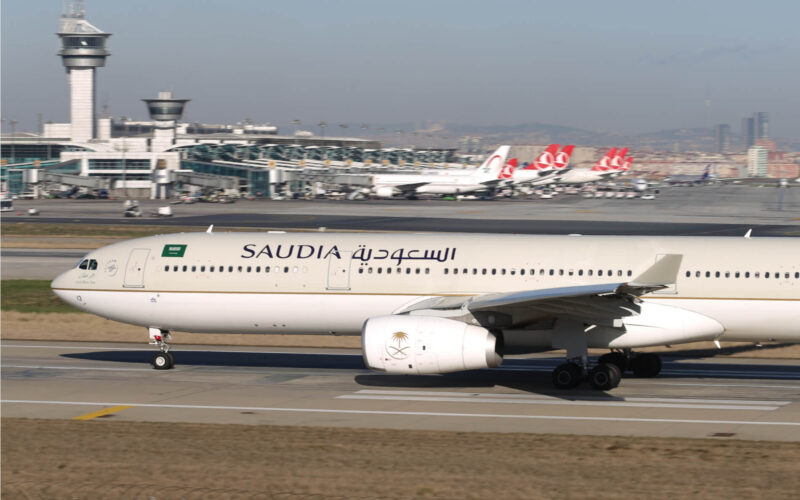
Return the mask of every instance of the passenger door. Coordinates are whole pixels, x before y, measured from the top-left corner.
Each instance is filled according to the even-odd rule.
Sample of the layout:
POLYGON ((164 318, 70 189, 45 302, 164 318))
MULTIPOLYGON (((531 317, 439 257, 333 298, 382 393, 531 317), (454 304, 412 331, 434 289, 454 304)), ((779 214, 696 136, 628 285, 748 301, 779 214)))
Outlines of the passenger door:
POLYGON ((136 248, 132 250, 129 256, 126 268, 123 286, 129 288, 144 288, 144 275, 146 263, 151 249, 136 248))
POLYGON ((337 258, 332 253, 328 258, 328 273, 327 290, 350 290, 350 268, 353 252, 340 252, 342 258, 337 258))

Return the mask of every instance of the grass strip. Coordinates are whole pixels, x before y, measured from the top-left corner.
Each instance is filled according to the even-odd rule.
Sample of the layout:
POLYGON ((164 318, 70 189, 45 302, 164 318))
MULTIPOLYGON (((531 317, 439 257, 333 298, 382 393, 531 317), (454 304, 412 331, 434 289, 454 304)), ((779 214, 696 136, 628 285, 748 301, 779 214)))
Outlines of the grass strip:
POLYGON ((12 280, 1 280, 0 285, 0 309, 4 311, 15 311, 29 313, 76 313, 83 312, 60 300, 51 290, 49 280, 32 280, 14 279, 12 280))

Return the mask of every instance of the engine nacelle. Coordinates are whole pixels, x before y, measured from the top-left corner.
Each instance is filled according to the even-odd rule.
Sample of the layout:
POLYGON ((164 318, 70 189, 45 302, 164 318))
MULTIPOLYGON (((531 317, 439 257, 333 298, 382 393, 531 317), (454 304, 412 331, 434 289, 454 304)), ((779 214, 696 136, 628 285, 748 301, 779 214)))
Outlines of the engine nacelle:
POLYGON ((375 196, 382 198, 390 198, 394 196, 394 188, 390 186, 380 186, 375 189, 375 196))
POLYGON ((365 363, 370 369, 397 374, 433 374, 486 368, 500 366, 503 357, 498 353, 499 343, 495 335, 484 328, 445 318, 422 316, 382 316, 368 319, 362 329, 362 351, 365 363))

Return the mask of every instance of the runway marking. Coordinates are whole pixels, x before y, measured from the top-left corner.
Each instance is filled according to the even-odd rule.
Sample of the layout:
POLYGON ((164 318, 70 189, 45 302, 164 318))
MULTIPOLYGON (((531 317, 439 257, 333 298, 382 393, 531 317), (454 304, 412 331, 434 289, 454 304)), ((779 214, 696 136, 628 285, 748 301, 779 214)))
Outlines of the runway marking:
POLYGON ((565 398, 561 396, 554 396, 543 394, 482 393, 443 391, 418 391, 396 390, 358 390, 356 394, 408 395, 429 396, 452 396, 456 397, 471 396, 497 398, 540 399, 560 400, 607 401, 647 402, 680 403, 691 402, 713 404, 739 404, 762 405, 784 405, 791 404, 791 401, 775 400, 756 400, 722 399, 670 398, 648 397, 586 396, 581 396, 573 398, 565 398))
POLYGON ((101 410, 75 417, 71 420, 81 420, 86 421, 94 419, 100 417, 108 415, 133 407, 132 405, 118 405, 101 410))
POLYGON ((655 382, 651 380, 650 383, 654 385, 680 386, 699 387, 731 387, 754 388, 769 388, 795 390, 800 389, 800 386, 794 385, 779 385, 757 384, 737 384, 707 383, 689 383, 667 382, 655 382))
POLYGON ((790 402, 777 401, 696 400, 692 399, 646 398, 616 398, 609 400, 596 397, 565 399, 550 396, 447 393, 440 395, 433 393, 418 393, 414 391, 359 391, 354 394, 337 396, 336 399, 385 401, 405 401, 459 403, 473 403, 547 405, 622 407, 653 408, 764 411, 773 411, 790 402))
POLYGON ((221 410, 304 413, 410 416, 451 417, 507 419, 532 420, 598 421, 607 422, 673 423, 678 424, 737 425, 780 426, 800 427, 800 422, 767 421, 727 420, 648 418, 622 417, 594 417, 586 416, 494 414, 486 413, 463 413, 408 411, 362 410, 325 409, 315 408, 292 408, 202 405, 118 403, 104 402, 54 401, 24 400, 0 400, 3 404, 34 404, 80 406, 128 406, 140 408, 152 408, 193 410, 221 410))
POLYGON ((143 371, 152 372, 152 369, 144 368, 117 368, 81 366, 54 366, 32 365, 9 365, 3 364, 1 368, 34 369, 68 370, 79 370, 102 371, 143 371))

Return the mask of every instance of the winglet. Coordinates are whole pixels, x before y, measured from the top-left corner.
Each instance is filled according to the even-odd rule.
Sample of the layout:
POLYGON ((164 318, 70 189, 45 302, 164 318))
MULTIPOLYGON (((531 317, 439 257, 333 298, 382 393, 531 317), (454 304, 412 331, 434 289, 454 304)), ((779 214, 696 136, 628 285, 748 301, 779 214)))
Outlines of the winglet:
POLYGON ((672 284, 676 282, 679 269, 683 258, 683 254, 667 254, 629 283, 629 286, 636 287, 662 286, 672 284))
POLYGON ((747 239, 749 239, 751 238, 752 230, 753 229, 748 229, 744 237, 747 239))
POLYGON ((206 231, 206 233, 211 233, 213 232, 213 228, 214 226, 215 225, 211 224, 206 231))

